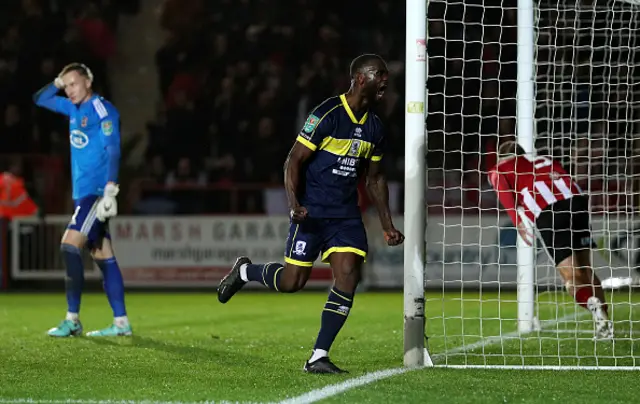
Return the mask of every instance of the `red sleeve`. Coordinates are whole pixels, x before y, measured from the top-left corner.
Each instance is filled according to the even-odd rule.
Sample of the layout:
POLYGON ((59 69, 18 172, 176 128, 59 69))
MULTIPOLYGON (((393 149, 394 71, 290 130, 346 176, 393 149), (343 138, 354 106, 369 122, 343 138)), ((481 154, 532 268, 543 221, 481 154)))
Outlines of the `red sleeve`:
POLYGON ((516 227, 518 224, 518 217, 516 209, 517 208, 516 204, 515 193, 511 188, 509 184, 504 177, 505 176, 501 174, 496 170, 492 170, 489 174, 489 180, 497 194, 499 200, 511 218, 512 222, 516 227))

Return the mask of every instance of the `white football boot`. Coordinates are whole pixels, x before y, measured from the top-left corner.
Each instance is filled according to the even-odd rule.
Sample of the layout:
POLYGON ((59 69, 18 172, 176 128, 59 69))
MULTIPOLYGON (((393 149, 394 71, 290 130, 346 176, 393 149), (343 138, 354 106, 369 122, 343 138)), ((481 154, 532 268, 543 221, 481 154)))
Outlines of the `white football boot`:
POLYGON ((597 339, 605 339, 603 340, 613 339, 613 324, 609 319, 607 314, 602 307, 603 305, 599 298, 593 296, 588 299, 587 303, 587 307, 591 312, 593 316, 594 323, 595 329, 595 333, 594 338, 597 339))

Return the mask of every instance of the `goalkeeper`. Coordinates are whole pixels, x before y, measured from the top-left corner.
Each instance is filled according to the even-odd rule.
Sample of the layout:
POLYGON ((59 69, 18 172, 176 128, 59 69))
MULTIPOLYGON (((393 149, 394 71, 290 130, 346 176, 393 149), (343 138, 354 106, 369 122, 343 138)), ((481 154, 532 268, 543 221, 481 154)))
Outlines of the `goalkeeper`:
POLYGON ((564 281, 568 293, 573 296, 577 304, 591 311, 594 321, 596 338, 609 339, 613 337, 613 328, 608 316, 608 310, 600 281, 592 269, 590 250, 593 246, 589 221, 589 200, 560 164, 546 157, 529 157, 523 148, 513 141, 508 141, 500 146, 498 152, 499 162, 489 171, 489 179, 501 203, 507 211, 523 240, 529 245, 533 244, 534 238, 525 225, 526 221, 534 223, 538 233, 564 281))
POLYGON ((123 336, 132 334, 125 307, 123 278, 112 249, 108 227, 108 220, 117 214, 118 175, 120 156, 120 144, 119 113, 113 105, 92 91, 93 75, 86 65, 78 63, 73 63, 66 66, 52 83, 45 86, 34 95, 34 100, 37 105, 69 117, 74 213, 62 238, 61 250, 66 266, 66 295, 68 307, 66 317, 58 326, 48 330, 48 335, 55 337, 79 336, 83 331, 79 315, 84 276, 82 249, 87 247, 103 275, 105 292, 114 314, 114 323, 105 329, 87 333, 87 336, 123 336), (63 88, 68 98, 56 95, 63 88))

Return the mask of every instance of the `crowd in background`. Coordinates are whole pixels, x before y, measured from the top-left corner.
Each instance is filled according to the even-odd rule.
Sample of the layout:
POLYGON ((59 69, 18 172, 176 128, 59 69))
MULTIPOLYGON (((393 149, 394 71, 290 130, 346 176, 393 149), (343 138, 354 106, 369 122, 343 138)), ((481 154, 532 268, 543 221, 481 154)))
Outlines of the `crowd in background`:
MULTIPOLYGON (((141 202, 132 206, 139 213, 265 212, 270 196, 259 187, 281 187, 284 158, 309 111, 324 99, 349 89, 348 65, 360 53, 378 53, 388 61, 391 77, 384 102, 376 108, 387 129, 389 147, 384 160, 389 180, 402 183, 404 164, 404 2, 389 0, 354 0, 346 2, 314 0, 202 0, 165 0, 158 19, 167 39, 155 54, 161 95, 155 117, 148 122, 148 144, 144 169, 140 172, 141 202)), ((591 178, 587 186, 611 192, 609 177, 631 178, 636 165, 631 153, 637 110, 639 72, 635 67, 640 52, 634 52, 637 27, 633 14, 595 0, 542 0, 537 14, 536 113, 537 148, 561 159, 580 179, 591 178)), ((429 205, 470 208, 497 206, 484 174, 494 164, 497 143, 516 135, 517 43, 517 0, 430 0, 428 11, 428 103, 427 108, 429 205)), ((47 111, 35 110, 29 97, 66 63, 82 59, 95 70, 97 90, 109 98, 108 60, 117 47, 115 36, 119 12, 136 10, 130 1, 14 0, 0 3, 0 99, 4 110, 1 141, 3 153, 68 153, 65 122, 47 111)))

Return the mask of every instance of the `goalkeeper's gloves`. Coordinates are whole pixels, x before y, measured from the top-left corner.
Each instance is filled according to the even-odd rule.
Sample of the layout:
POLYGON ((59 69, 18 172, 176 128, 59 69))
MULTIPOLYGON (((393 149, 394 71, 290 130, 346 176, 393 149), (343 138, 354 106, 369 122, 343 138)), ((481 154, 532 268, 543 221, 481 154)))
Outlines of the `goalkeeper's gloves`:
POLYGON ((55 78, 54 82, 54 86, 59 89, 63 89, 65 86, 65 85, 61 77, 59 76, 55 78))
POLYGON ((119 192, 119 185, 112 183, 108 183, 105 187, 103 197, 99 201, 97 207, 97 211, 96 216, 100 222, 104 222, 108 219, 117 216, 117 204, 116 197, 119 192))

